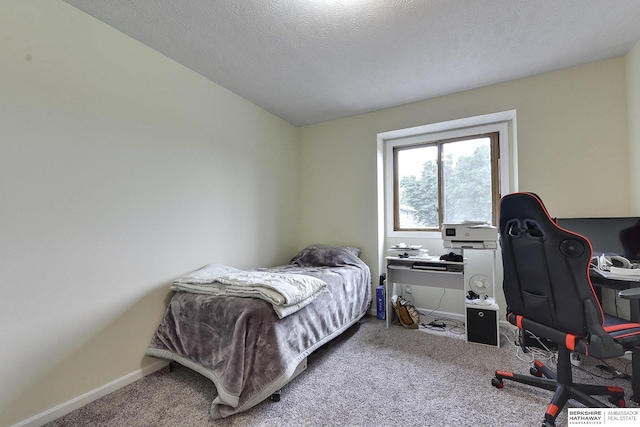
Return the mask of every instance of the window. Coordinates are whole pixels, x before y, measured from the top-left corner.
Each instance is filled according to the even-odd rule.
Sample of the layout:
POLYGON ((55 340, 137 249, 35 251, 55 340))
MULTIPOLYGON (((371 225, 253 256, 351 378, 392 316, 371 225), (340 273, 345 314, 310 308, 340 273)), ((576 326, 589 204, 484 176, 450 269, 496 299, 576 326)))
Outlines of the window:
POLYGON ((443 223, 458 223, 465 220, 479 220, 494 224, 497 203, 499 196, 498 186, 499 132, 471 136, 421 143, 393 146, 393 159, 394 231, 439 231, 443 223))
POLYGON ((515 133, 515 111, 508 111, 378 134, 381 208, 384 214, 379 225, 385 227, 387 237, 439 237, 442 223, 455 223, 466 220, 478 220, 496 224, 498 203, 501 195, 517 190, 517 173, 515 133))

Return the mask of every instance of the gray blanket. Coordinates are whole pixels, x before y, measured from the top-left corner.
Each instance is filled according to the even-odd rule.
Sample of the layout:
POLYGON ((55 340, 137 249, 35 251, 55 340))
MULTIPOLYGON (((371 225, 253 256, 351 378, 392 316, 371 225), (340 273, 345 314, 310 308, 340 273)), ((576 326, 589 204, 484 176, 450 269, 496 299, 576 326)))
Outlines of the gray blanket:
POLYGON ((312 302, 326 286, 325 282, 309 275, 276 273, 272 271, 244 271, 220 264, 213 263, 175 280, 171 289, 175 291, 182 291, 219 296, 232 296, 263 299, 271 303, 279 318, 285 317, 299 310, 312 302))
POLYGON ((174 295, 147 351, 148 355, 175 361, 200 373, 214 382, 219 395, 212 402, 211 415, 214 419, 228 416, 248 409, 267 398, 291 379, 298 364, 313 351, 348 328, 368 311, 371 299, 371 278, 369 268, 348 248, 312 245, 301 252, 286 265, 267 269, 258 269, 286 273, 305 274, 324 280, 328 285, 312 304, 289 316, 279 320, 270 303, 263 300, 251 298, 225 297, 179 292, 174 295))

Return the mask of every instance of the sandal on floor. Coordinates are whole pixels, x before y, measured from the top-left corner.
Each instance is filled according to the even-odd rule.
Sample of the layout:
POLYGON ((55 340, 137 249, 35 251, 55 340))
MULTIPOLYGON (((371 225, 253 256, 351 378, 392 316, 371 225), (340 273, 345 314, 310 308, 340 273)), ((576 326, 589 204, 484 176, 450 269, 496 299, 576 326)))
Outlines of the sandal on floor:
POLYGON ((419 318, 419 314, 413 305, 412 305, 406 300, 402 296, 394 295, 391 301, 392 305, 401 324, 403 326, 410 329, 418 329, 420 320, 419 318))

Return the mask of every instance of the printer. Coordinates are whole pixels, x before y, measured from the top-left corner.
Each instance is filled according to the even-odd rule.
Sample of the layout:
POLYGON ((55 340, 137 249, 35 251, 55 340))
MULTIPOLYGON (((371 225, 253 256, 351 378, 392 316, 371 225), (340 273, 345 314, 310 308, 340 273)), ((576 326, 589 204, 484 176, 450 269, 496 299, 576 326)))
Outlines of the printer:
POLYGON ((469 222, 454 224, 443 224, 442 231, 443 246, 446 248, 471 249, 497 249, 497 243, 498 237, 497 228, 484 222, 469 222))

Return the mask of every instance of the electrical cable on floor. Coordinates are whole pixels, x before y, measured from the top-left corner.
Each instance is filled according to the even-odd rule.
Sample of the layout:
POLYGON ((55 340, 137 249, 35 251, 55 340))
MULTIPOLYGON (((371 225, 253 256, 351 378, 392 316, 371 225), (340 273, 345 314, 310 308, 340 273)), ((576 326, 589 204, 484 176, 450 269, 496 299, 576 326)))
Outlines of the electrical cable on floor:
POLYGON ((461 322, 457 320, 453 319, 444 319, 454 324, 447 330, 452 333, 459 335, 466 334, 466 330, 464 322, 461 322))
POLYGON ((446 288, 443 288, 443 292, 441 296, 437 307, 429 312, 427 315, 430 316, 432 315, 432 313, 439 309, 441 305, 443 298, 446 292, 446 288))
POLYGON ((461 335, 466 333, 464 322, 448 317, 439 317, 433 316, 433 313, 440 308, 442 300, 447 290, 443 288, 443 293, 440 299, 438 306, 426 313, 419 313, 423 316, 434 319, 429 321, 421 319, 420 326, 426 329, 437 331, 446 332, 458 335, 461 335))
MULTIPOLYGON (((627 380, 631 382, 633 377, 627 373, 627 372, 623 372, 619 370, 610 364, 606 361, 601 359, 596 359, 601 363, 595 367, 601 370, 601 371, 610 373, 613 378, 619 378, 627 380)), ((625 366, 625 371, 630 366, 631 362, 630 362, 625 366)))
MULTIPOLYGON (((455 326, 452 328, 447 329, 447 324, 443 321, 446 320, 456 322, 452 319, 443 319, 437 318, 432 321, 428 323, 421 323, 420 325, 427 329, 434 330, 439 330, 443 331, 447 330, 453 333, 459 334, 456 332, 452 332, 452 329, 457 329, 459 326, 455 326)), ((441 305, 443 299, 446 293, 446 288, 443 288, 443 291, 438 303, 438 306, 430 311, 425 315, 431 317, 433 313, 439 309, 441 305)))
POLYGON ((507 342, 512 342, 512 343, 517 339, 517 335, 516 335, 518 330, 514 328, 510 327, 505 327, 503 326, 499 328, 500 332, 500 334, 504 336, 507 340, 507 342), (510 336, 506 331, 505 333, 505 329, 512 335, 510 336))
POLYGON ((607 372, 611 375, 607 376, 601 375, 596 372, 591 371, 582 367, 582 366, 573 365, 574 368, 585 373, 590 375, 590 376, 602 379, 608 380, 612 380, 620 377, 613 375, 607 370, 600 368, 599 369, 603 372, 607 372))
POLYGON ((452 333, 453 334, 460 335, 465 334, 466 331, 464 326, 464 322, 455 319, 449 318, 437 318, 432 321, 428 323, 422 322, 420 325, 426 329, 452 333))
POLYGON ((439 331, 443 331, 443 333, 446 329, 446 324, 443 322, 437 321, 433 321, 429 323, 420 323, 420 326, 426 329, 434 330, 439 331))
MULTIPOLYGON (((543 348, 539 348, 530 346, 526 346, 527 350, 525 352, 517 340, 510 341, 516 346, 516 357, 520 360, 531 363, 535 360, 547 362, 557 363, 557 351, 551 350, 535 335, 529 332, 531 335, 543 348)), ((519 341, 523 332, 518 329, 519 333, 517 337, 519 341)))

